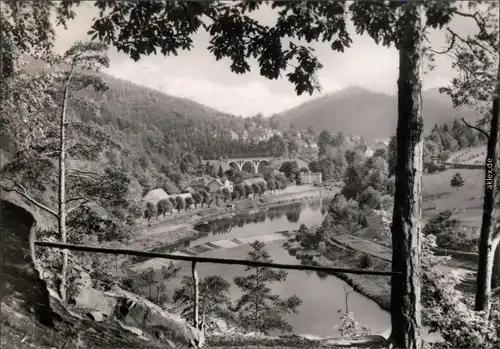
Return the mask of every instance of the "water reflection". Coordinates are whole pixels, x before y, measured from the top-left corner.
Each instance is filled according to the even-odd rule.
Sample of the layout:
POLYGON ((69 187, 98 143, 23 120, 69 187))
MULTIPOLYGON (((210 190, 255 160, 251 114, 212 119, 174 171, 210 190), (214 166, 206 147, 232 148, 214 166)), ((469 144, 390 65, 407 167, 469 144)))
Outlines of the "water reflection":
POLYGON ((322 202, 318 201, 309 204, 305 203, 297 203, 283 207, 272 208, 266 211, 250 214, 238 215, 231 218, 224 218, 201 224, 195 226, 196 230, 209 233, 216 235, 228 234, 236 227, 241 228, 259 223, 269 222, 282 220, 295 225, 301 221, 301 216, 304 211, 318 214, 323 204, 322 202))

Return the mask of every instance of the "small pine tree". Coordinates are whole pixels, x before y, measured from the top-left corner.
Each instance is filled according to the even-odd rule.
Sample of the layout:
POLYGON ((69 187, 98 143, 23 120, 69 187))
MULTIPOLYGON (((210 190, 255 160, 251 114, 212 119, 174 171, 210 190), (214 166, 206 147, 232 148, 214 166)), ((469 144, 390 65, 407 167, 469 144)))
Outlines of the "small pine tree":
POLYGON ((156 281, 155 280, 155 273, 154 269, 151 267, 140 274, 139 274, 138 278, 140 286, 147 286, 149 289, 149 296, 147 297, 151 298, 152 297, 152 293, 153 287, 156 281))
POLYGON ((456 190, 464 186, 465 181, 462 177, 460 173, 457 172, 451 179, 450 183, 451 187, 456 188, 456 190))
POLYGON ((161 213, 164 217, 166 214, 166 213, 171 212, 173 208, 172 203, 167 199, 162 199, 164 200, 160 200, 157 205, 157 215, 158 217, 161 213))
POLYGON ((224 177, 224 172, 222 168, 222 164, 221 166, 220 164, 218 172, 218 177, 220 178, 224 177))
POLYGON ((260 193, 260 187, 257 183, 253 183, 252 186, 251 186, 255 195, 259 195, 260 193))
POLYGON ((194 201, 193 198, 189 197, 187 197, 185 201, 185 205, 186 203, 185 207, 186 211, 192 204, 193 206, 194 201))
POLYGON ((181 210, 181 209, 185 208, 186 204, 184 198, 180 196, 177 196, 175 199, 176 203, 176 207, 179 213, 181 210))
POLYGON ((146 208, 144 214, 144 216, 149 222, 151 218, 156 217, 156 209, 155 205, 151 202, 147 202, 146 204, 146 208))
POLYGON ((227 188, 223 188, 222 191, 222 193, 224 200, 225 203, 231 196, 231 193, 229 189, 227 188))
POLYGON ((244 188, 246 198, 247 198, 252 194, 254 193, 252 186, 248 185, 245 185, 244 188))
POLYGON ((200 193, 198 192, 194 192, 192 195, 194 201, 194 205, 196 209, 197 208, 197 204, 202 203, 202 197, 200 193))
MULTIPOLYGON (((293 328, 284 320, 283 315, 293 313, 298 313, 298 308, 302 302, 296 295, 292 296, 287 299, 283 299, 277 295, 272 294, 268 284, 275 282, 284 282, 287 277, 287 272, 283 270, 275 270, 270 268, 256 267, 249 266, 245 270, 255 272, 246 276, 238 276, 234 278, 234 282, 241 290, 243 294, 237 301, 235 309, 239 314, 239 319, 243 328, 247 330, 256 331, 266 334, 274 330, 286 331, 290 332, 293 328)), ((248 255, 248 260, 257 261, 272 262, 270 255, 265 249, 265 244, 259 241, 256 241, 250 245, 252 248, 248 255)))
MULTIPOLYGON (((206 325, 208 331, 220 330, 217 323, 216 319, 222 319, 226 321, 233 321, 234 314, 229 310, 231 306, 230 295, 230 284, 223 277, 216 275, 212 275, 206 277, 199 282, 199 305, 200 313, 207 322, 206 325)), ((174 291, 173 301, 186 305, 182 312, 182 317, 191 324, 193 320, 193 309, 194 305, 193 288, 193 279, 188 276, 184 276, 181 283, 182 287, 174 291)))
POLYGON ((177 203, 174 197, 169 197, 168 199, 172 205, 172 209, 177 209, 177 203))

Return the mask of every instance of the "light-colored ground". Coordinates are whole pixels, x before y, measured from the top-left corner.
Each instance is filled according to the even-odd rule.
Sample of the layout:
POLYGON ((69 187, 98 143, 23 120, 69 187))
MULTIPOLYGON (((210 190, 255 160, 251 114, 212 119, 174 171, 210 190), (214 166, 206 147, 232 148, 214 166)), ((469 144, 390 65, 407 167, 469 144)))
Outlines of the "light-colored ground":
MULTIPOLYGON (((371 241, 359 238, 351 235, 345 234, 339 234, 332 237, 331 240, 335 243, 354 249, 358 251, 384 260, 391 263, 392 257, 392 250, 388 248, 371 241)), ((455 274, 463 277, 470 276, 472 272, 466 269, 449 265, 442 265, 441 268, 455 274)))
POLYGON ((471 226, 476 227, 480 226, 482 211, 484 183, 484 171, 472 169, 450 169, 443 172, 424 176, 423 181, 423 209, 422 216, 425 221, 442 211, 449 210, 454 213, 455 218, 460 219, 464 223, 471 226), (451 187, 450 181, 455 173, 460 173, 465 180, 465 184, 462 188, 456 189, 451 187))
POLYGON ((219 206, 213 206, 210 208, 204 207, 167 215, 158 219, 153 219, 149 223, 144 221, 139 222, 137 231, 133 235, 127 245, 127 248, 141 249, 148 249, 169 244, 181 240, 179 239, 194 237, 198 233, 192 229, 194 225, 200 222, 226 215, 242 213, 257 209, 279 205, 301 200, 322 196, 326 197, 333 196, 339 189, 337 188, 333 190, 320 189, 311 185, 302 185, 300 186, 291 186, 283 190, 276 191, 276 194, 266 194, 262 197, 238 200, 234 204, 234 209, 226 208, 222 201, 219 206))

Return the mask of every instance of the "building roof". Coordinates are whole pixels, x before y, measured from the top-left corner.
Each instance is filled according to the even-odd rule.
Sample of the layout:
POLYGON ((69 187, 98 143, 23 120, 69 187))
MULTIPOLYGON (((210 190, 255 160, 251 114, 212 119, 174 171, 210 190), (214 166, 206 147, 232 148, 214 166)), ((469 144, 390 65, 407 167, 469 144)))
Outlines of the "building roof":
POLYGON ((192 198, 192 197, 191 193, 183 193, 179 194, 176 194, 171 196, 171 197, 175 198, 177 197, 181 197, 185 199, 189 197, 192 198))
POLYGON ((215 181, 217 183, 222 186, 226 183, 227 179, 225 178, 214 178, 208 183, 212 183, 210 182, 215 181))
POLYGON ((245 185, 250 185, 250 186, 255 183, 256 184, 260 183, 264 183, 265 185, 266 181, 263 178, 259 177, 255 177, 257 178, 251 178, 243 180, 242 183, 245 185))
POLYGON ((151 191, 147 193, 143 200, 147 202, 149 201, 154 202, 152 201, 157 202, 164 199, 168 199, 170 197, 169 196, 163 189, 159 188, 157 189, 151 190, 151 191))

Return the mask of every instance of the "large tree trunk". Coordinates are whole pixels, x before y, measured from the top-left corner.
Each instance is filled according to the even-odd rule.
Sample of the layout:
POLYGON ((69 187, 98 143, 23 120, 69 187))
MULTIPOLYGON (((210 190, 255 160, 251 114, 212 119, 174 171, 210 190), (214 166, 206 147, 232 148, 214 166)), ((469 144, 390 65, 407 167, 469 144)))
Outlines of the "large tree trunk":
POLYGON ((477 277, 477 284, 475 304, 475 310, 484 312, 484 316, 487 320, 490 314, 491 304, 491 285, 493 274, 493 265, 496 245, 498 245, 498 238, 494 239, 493 234, 493 214, 496 186, 496 168, 498 152, 497 149, 498 137, 500 97, 500 59, 497 68, 497 79, 495 93, 493 100, 493 104, 485 165, 485 175, 484 194, 482 222, 480 235, 479 258, 477 277))
POLYGON ((421 49, 422 43, 421 20, 418 6, 407 5, 404 16, 406 20, 402 41, 398 44, 399 56, 398 104, 397 149, 397 158, 395 178, 396 186, 392 226, 392 246, 393 250, 392 265, 392 271, 401 272, 402 276, 393 276, 391 280, 391 314, 392 330, 390 340, 396 348, 417 349, 421 348, 420 328, 421 326, 420 309, 420 226, 422 194, 423 148, 423 124, 421 104, 421 70, 422 56, 421 49))

